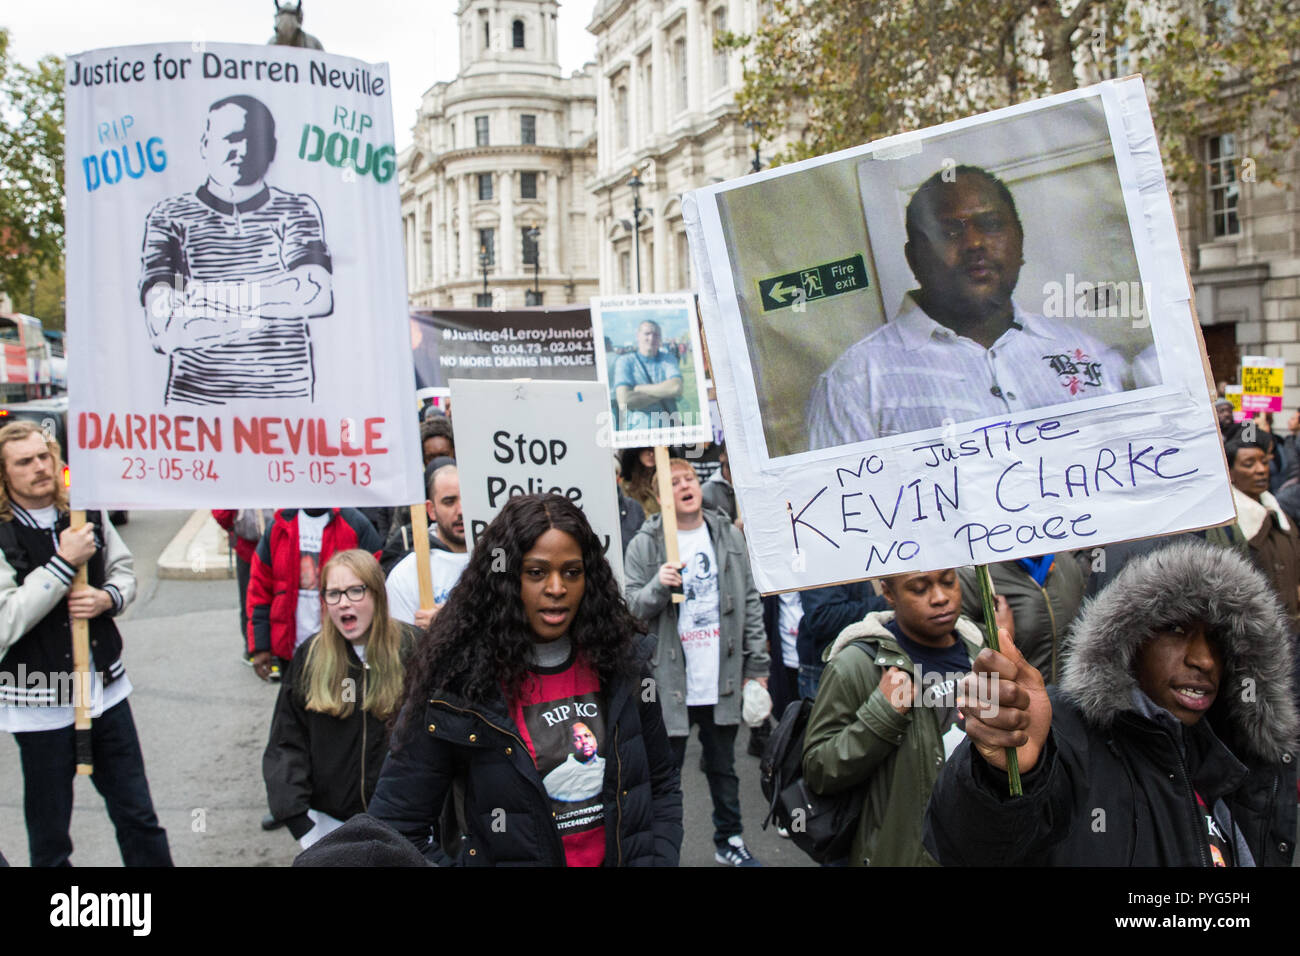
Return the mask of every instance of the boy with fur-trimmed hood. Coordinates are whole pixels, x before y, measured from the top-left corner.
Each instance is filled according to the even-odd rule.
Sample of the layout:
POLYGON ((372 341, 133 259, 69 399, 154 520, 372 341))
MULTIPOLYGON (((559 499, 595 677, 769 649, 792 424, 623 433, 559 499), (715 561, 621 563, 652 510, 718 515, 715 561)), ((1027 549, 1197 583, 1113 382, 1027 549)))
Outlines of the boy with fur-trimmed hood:
POLYGON ((1190 541, 1134 559, 1099 596, 1086 605, 1071 635, 1070 653, 1061 687, 1047 691, 1040 676, 1008 641, 1000 654, 985 648, 974 663, 974 677, 998 675, 997 708, 969 707, 966 711, 966 739, 940 774, 927 811, 924 844, 945 865, 1232 866, 1291 865, 1296 829, 1296 744, 1298 719, 1292 691, 1292 643, 1287 618, 1265 579, 1235 552, 1190 541), (1009 797, 1004 747, 1017 746, 1024 794, 1009 797))

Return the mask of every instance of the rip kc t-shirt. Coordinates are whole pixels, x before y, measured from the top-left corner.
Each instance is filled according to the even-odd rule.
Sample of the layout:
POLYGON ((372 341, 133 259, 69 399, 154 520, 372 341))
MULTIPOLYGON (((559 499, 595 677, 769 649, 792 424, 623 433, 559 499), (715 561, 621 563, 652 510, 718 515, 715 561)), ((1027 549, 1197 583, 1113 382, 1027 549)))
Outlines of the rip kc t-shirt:
POLYGON ((555 667, 535 666, 525 679, 511 713, 541 777, 552 806, 555 825, 560 835, 568 866, 601 866, 605 858, 605 839, 603 790, 609 742, 606 737, 606 706, 596 672, 572 651, 566 661, 555 667))

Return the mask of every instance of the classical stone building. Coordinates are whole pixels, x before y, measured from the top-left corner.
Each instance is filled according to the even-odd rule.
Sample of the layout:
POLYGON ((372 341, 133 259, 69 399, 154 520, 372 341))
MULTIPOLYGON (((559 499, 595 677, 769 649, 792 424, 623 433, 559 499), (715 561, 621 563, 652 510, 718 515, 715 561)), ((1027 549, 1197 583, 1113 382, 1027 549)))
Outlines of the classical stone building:
MULTIPOLYGON (((743 80, 739 53, 715 52, 712 40, 721 32, 753 32, 758 22, 760 0, 600 0, 587 29, 597 37, 596 68, 599 161, 590 187, 595 198, 601 293, 637 291, 673 291, 693 288, 689 250, 682 220, 681 195, 695 188, 746 174, 754 162, 754 138, 738 119, 734 98, 743 80), (634 208, 641 206, 639 223, 634 223, 634 208), (633 193, 633 175, 642 185, 633 193)), ((784 141, 756 144, 769 157, 784 141)))
POLYGON ((588 188, 596 163, 596 79, 589 70, 562 77, 558 59, 555 0, 462 0, 457 10, 461 69, 454 80, 437 83, 425 93, 415 124, 413 144, 398 159, 410 302, 415 307, 515 306, 584 302, 597 291, 597 245, 593 228, 595 201, 588 188))
POLYGON ((1200 142, 1204 152, 1204 181, 1195 189, 1178 191, 1175 207, 1195 293, 1197 310, 1215 379, 1238 383, 1237 370, 1242 355, 1268 355, 1285 359, 1284 412, 1274 424, 1280 431, 1300 403, 1300 189, 1300 147, 1294 148, 1279 162, 1278 185, 1257 176, 1252 151, 1238 130, 1210 129, 1200 142))

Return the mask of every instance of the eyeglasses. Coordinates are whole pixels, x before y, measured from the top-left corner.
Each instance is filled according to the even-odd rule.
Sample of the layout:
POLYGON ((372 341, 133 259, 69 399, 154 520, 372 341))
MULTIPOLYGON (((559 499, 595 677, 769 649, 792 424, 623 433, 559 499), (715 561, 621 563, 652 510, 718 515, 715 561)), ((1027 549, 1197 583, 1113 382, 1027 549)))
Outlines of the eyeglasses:
POLYGON ((330 589, 323 591, 323 600, 330 605, 337 605, 345 594, 350 602, 357 602, 364 598, 368 590, 367 585, 356 585, 342 590, 330 589))

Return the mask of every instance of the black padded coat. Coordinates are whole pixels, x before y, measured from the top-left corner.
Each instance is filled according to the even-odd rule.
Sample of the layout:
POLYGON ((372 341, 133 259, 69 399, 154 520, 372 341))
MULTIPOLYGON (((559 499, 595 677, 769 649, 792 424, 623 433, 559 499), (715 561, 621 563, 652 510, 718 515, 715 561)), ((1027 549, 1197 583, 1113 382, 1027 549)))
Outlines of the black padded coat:
MULTIPOLYGON (((501 696, 492 701, 469 701, 456 694, 441 691, 424 698, 422 714, 404 714, 369 807, 369 813, 402 833, 431 862, 440 865, 566 866, 564 850, 542 780, 501 696), (463 796, 460 848, 454 859, 445 853, 436 829, 454 780, 463 796)), ((614 742, 606 762, 603 796, 606 841, 605 866, 677 866, 683 832, 680 774, 671 754, 660 708, 647 674, 641 681, 621 680, 607 690, 607 739, 614 742)))
POLYGON ((1111 584, 1085 607, 1072 632, 1062 686, 1051 690, 1052 725, 1045 749, 1033 771, 1022 775, 1024 796, 1009 798, 1005 773, 995 771, 964 741, 942 769, 928 804, 924 840, 927 850, 944 865, 1209 866, 1211 859, 1205 823, 1197 808, 1195 792, 1211 806, 1221 799, 1255 866, 1289 866, 1293 857, 1296 822, 1296 739, 1298 722, 1291 681, 1293 646, 1288 622, 1267 581, 1235 551, 1196 542, 1175 544, 1129 562, 1111 584), (1133 669, 1137 652, 1153 632, 1199 620, 1218 641, 1225 658, 1216 701, 1202 720, 1189 728, 1141 694, 1133 669))

